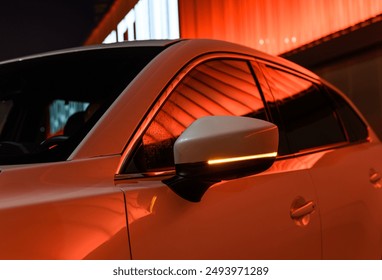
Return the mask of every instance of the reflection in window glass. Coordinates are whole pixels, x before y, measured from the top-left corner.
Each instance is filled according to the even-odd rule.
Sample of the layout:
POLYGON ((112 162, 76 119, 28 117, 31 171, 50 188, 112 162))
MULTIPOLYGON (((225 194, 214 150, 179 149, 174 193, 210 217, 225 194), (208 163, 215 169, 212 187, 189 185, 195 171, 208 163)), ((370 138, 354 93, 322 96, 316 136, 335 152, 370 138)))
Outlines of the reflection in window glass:
POLYGON ((281 115, 283 120, 289 145, 291 152, 297 152, 306 149, 315 148, 340 142, 346 141, 342 128, 337 119, 337 117, 328 97, 321 91, 317 85, 309 81, 286 72, 272 68, 267 69, 272 78, 273 93, 281 115))
POLYGON ((13 103, 8 113, 5 108, 0 108, 2 116, 7 114, 7 118, 1 118, 3 122, 0 137, 0 164, 24 164, 46 162, 53 162, 66 160, 123 90, 136 76, 164 47, 133 47, 129 48, 108 48, 86 49, 79 51, 58 53, 54 55, 42 55, 20 61, 11 61, 0 65, 0 102, 4 101, 13 103))
POLYGON ((49 107, 50 123, 50 135, 56 134, 61 131, 62 131, 69 117, 75 113, 85 111, 89 104, 88 102, 69 101, 59 100, 54 100, 49 107))
POLYGON ((11 110, 13 105, 13 101, 11 100, 2 100, 4 101, 0 101, 0 136, 2 132, 5 124, 7 120, 9 114, 11 110))
POLYGON ((143 156, 144 160, 138 160, 139 156, 135 157, 141 170, 159 169, 168 168, 173 166, 173 145, 178 136, 195 120, 204 116, 219 115, 229 115, 255 117, 261 119, 266 119, 263 102, 253 77, 246 62, 234 60, 214 60, 198 66, 190 72, 176 88, 169 99, 162 108, 149 127, 142 140, 143 148, 143 156))
POLYGON ((357 114, 341 96, 332 89, 328 87, 326 88, 330 95, 335 101, 337 106, 337 110, 342 122, 345 127, 347 134, 349 142, 365 141, 368 137, 368 131, 367 126, 361 119, 357 114))

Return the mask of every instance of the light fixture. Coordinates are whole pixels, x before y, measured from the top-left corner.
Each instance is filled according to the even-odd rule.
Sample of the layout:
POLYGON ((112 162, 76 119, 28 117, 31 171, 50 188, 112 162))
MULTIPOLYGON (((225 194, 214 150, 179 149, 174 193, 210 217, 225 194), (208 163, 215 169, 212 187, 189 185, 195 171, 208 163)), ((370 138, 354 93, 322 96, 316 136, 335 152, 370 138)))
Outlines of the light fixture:
POLYGON ((226 163, 241 161, 257 159, 268 158, 276 157, 277 156, 277 152, 272 152, 270 153, 260 154, 245 156, 238 157, 234 157, 218 159, 208 160, 207 164, 208 163, 210 165, 226 163))

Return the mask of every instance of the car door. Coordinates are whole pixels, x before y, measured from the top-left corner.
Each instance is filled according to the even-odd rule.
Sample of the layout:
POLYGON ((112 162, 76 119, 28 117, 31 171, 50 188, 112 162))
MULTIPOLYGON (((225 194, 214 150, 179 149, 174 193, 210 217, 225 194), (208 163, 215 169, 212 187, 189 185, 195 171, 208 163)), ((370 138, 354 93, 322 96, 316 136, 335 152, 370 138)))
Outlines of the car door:
POLYGON ((284 127, 284 133, 290 149, 308 172, 316 189, 320 206, 322 229, 323 259, 379 259, 381 255, 381 202, 380 175, 381 165, 377 158, 381 151, 380 143, 369 134, 366 125, 350 106, 339 94, 328 86, 326 91, 318 81, 313 81, 284 69, 269 65, 263 68, 268 77, 284 127))
POLYGON ((126 165, 116 177, 116 183, 125 193, 132 258, 139 259, 321 259, 321 234, 319 212, 316 196, 310 177, 297 160, 292 156, 280 156, 270 169, 260 174, 218 183, 212 186, 198 203, 190 202, 180 197, 167 187, 162 181, 174 173, 173 145, 178 136, 195 120, 203 116, 220 115, 246 116, 267 120, 272 120, 264 101, 264 94, 269 94, 263 78, 256 80, 250 63, 243 58, 223 55, 219 58, 211 55, 202 57, 188 66, 184 70, 165 91, 134 137, 136 142, 134 152, 126 161, 126 165), (261 90, 262 82, 265 88, 261 90))

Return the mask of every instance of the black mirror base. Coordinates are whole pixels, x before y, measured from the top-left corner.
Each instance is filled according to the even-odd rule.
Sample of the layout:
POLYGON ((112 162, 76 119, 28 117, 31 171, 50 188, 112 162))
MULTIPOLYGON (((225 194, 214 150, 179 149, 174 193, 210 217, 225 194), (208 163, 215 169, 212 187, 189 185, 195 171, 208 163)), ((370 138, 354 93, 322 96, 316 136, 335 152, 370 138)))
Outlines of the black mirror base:
POLYGON ((178 195, 188 201, 193 202, 200 202, 204 194, 210 186, 220 181, 211 181, 203 180, 192 178, 187 178, 180 176, 176 175, 168 179, 161 181, 165 184, 178 195))

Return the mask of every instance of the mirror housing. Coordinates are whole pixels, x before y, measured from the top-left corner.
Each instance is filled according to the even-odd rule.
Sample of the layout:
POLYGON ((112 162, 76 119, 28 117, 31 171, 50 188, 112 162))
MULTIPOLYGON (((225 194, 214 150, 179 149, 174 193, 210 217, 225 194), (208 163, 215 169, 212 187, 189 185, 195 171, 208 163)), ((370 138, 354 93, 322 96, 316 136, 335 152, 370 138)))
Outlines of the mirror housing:
POLYGON ((175 192, 182 197, 190 201, 199 202, 206 190, 212 185, 222 180, 229 180, 263 172, 271 166, 276 159, 278 147, 278 130, 277 126, 269 122, 257 119, 245 117, 225 116, 211 116, 201 118, 192 123, 180 136, 174 144, 174 159, 176 172, 176 176, 163 181, 166 184, 175 192))

